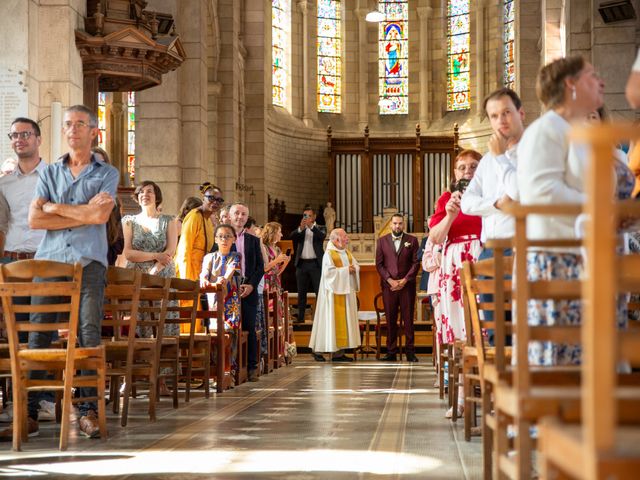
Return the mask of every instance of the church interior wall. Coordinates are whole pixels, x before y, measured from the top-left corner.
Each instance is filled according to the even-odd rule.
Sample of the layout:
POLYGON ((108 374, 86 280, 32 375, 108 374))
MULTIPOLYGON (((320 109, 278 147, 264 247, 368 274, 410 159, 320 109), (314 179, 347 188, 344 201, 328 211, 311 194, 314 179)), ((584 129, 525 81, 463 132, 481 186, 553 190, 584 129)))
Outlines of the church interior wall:
MULTIPOLYGON (((314 206, 327 201, 327 174, 326 129, 331 124, 334 136, 361 136, 367 124, 372 136, 411 136, 419 122, 423 135, 451 134, 455 122, 460 126, 460 144, 484 152, 491 129, 480 108, 482 97, 502 84, 502 35, 501 2, 494 0, 471 1, 471 110, 459 112, 446 112, 446 0, 409 0, 409 114, 384 116, 378 114, 378 25, 365 22, 366 0, 343 1, 343 77, 342 114, 317 113, 316 102, 316 0, 292 1, 290 101, 286 108, 274 107, 271 101, 271 2, 264 0, 150 0, 149 8, 173 14, 188 57, 179 69, 163 76, 162 85, 137 93, 137 180, 156 179, 164 190, 166 212, 175 213, 185 196, 197 194, 197 185, 206 180, 219 184, 228 200, 245 200, 260 222, 266 220, 267 194, 285 201, 290 211, 297 211, 308 203, 314 206)), ((638 118, 624 100, 624 82, 640 41, 639 20, 604 25, 593 0, 516 0, 516 60, 517 86, 530 124, 542 111, 535 93, 535 78, 541 64, 564 53, 579 53, 591 60, 606 80, 606 103, 613 117, 638 118)), ((45 3, 34 0, 3 0, 2 9, 11 15, 0 15, 0 41, 11 46, 0 56, 0 66, 24 70, 30 116, 42 121, 44 158, 49 156, 51 102, 61 102, 64 107, 81 102, 83 87, 82 62, 75 46, 74 29, 83 28, 86 0, 63 0, 45 3)), ((640 0, 631 0, 640 14, 640 0)))

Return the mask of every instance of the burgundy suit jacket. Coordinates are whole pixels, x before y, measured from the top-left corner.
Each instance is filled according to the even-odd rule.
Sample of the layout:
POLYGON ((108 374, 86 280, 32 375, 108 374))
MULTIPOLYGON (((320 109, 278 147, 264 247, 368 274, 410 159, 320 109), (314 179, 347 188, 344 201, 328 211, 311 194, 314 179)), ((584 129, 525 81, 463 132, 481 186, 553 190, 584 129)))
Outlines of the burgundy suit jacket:
POLYGON ((417 255, 419 248, 419 244, 417 238, 404 232, 402 237, 399 251, 396 252, 391 233, 386 235, 378 239, 376 254, 376 267, 381 279, 382 286, 389 288, 387 281, 390 278, 396 280, 406 278, 408 283, 415 283, 420 264, 417 255))

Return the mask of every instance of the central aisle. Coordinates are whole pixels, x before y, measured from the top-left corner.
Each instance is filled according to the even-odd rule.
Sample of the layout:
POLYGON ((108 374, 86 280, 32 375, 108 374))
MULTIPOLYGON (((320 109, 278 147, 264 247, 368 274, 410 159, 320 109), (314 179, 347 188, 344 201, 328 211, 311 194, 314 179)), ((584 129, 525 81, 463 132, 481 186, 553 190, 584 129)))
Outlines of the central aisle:
POLYGON ((36 473, 64 477, 68 475, 141 478, 231 478, 300 479, 401 478, 405 479, 446 478, 481 478, 481 454, 480 439, 464 443, 461 419, 456 426, 444 418, 444 405, 433 386, 434 369, 424 356, 418 364, 388 364, 372 361, 361 361, 354 364, 319 364, 301 356, 293 365, 261 378, 257 383, 245 384, 209 400, 197 398, 188 405, 182 403, 177 411, 170 408, 168 399, 163 399, 156 424, 149 423, 144 412, 145 401, 133 400, 134 410, 128 427, 120 428, 114 415, 109 415, 110 439, 105 443, 75 437, 70 447, 71 455, 54 451, 56 430, 53 426, 41 423, 41 437, 30 440, 22 454, 8 452, 9 444, 0 445, 0 474, 27 475, 36 473))

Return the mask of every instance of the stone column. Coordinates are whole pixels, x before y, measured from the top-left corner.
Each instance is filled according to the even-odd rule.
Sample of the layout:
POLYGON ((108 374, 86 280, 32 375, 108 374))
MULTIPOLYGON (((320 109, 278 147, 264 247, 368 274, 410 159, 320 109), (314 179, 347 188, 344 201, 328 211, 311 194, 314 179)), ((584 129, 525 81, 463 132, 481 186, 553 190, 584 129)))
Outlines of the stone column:
POLYGON ((357 50, 358 64, 358 129, 363 130, 368 124, 368 67, 369 53, 367 37, 367 24, 365 17, 368 12, 366 8, 356 8, 355 13, 358 24, 358 46, 357 50))
POLYGON ((126 100, 126 93, 118 92, 111 93, 112 101, 107 104, 106 113, 107 129, 108 133, 107 138, 107 151, 111 157, 111 162, 120 171, 120 186, 130 187, 130 180, 128 172, 128 163, 127 159, 128 149, 128 135, 127 131, 128 121, 128 116, 126 100))
POLYGON ((302 118, 305 125, 310 126, 312 125, 311 111, 312 107, 309 99, 313 97, 310 92, 315 83, 310 82, 310 77, 309 50, 310 46, 309 37, 309 21, 308 14, 309 2, 305 0, 298 1, 298 6, 302 14, 302 60, 303 82, 302 87, 303 107, 302 118))
MULTIPOLYGON (((83 102, 83 76, 81 59, 75 45, 74 29, 82 24, 86 9, 86 3, 75 0, 59 0, 55 2, 43 2, 35 0, 2 0, 1 9, 4 14, 0 16, 0 44, 6 46, 0 58, 0 67, 23 72, 24 87, 28 108, 19 115, 26 115, 35 120, 40 120, 43 139, 40 149, 41 156, 48 161, 55 160, 50 158, 51 135, 62 135, 57 127, 55 132, 51 132, 51 102, 60 102, 63 108, 83 102)), ((62 141, 62 151, 66 152, 68 148, 66 142, 62 141)), ((0 142, 8 141, 5 136, 0 142)))
POLYGON ((476 29, 475 56, 476 60, 474 68, 472 70, 475 74, 475 101, 473 102, 476 114, 480 116, 483 116, 482 103, 485 95, 484 74, 485 67, 484 22, 486 5, 485 4, 486 0, 478 0, 476 10, 476 20, 475 18, 476 29))
POLYGON ((419 50, 420 54, 420 70, 419 83, 420 87, 419 108, 419 123, 425 130, 431 120, 431 116, 429 98, 429 80, 431 72, 431 55, 429 37, 429 23, 432 11, 432 7, 418 7, 417 12, 419 20, 420 30, 420 46, 419 50))

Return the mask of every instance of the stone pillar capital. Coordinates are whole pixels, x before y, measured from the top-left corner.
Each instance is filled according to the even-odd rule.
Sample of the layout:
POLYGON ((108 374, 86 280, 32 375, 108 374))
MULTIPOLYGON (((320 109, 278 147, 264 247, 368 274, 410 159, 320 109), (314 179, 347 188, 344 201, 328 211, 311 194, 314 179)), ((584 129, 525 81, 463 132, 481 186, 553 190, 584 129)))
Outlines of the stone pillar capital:
POLYGON ((416 9, 419 19, 423 20, 427 19, 431 16, 433 9, 432 7, 419 7, 416 9))
POLYGON ((303 14, 304 15, 306 15, 308 10, 309 2, 306 0, 299 0, 297 3, 298 7, 303 14))

